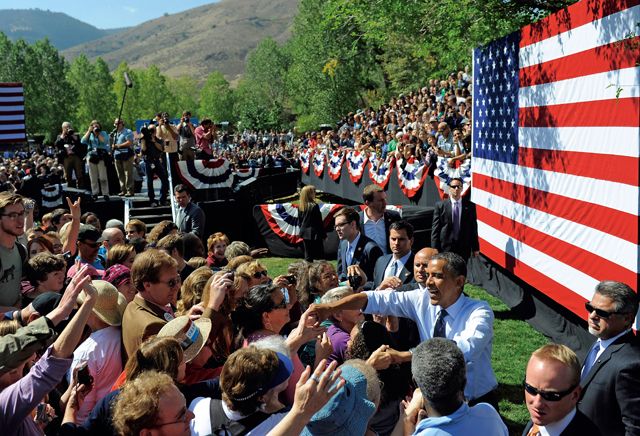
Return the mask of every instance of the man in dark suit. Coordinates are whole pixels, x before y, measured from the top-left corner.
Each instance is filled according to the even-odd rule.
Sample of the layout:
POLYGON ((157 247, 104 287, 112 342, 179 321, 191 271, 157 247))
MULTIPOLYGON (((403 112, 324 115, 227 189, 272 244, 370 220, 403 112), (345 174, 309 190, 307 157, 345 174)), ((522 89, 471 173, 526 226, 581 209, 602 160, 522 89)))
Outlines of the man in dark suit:
POLYGON ((363 195, 363 200, 366 207, 364 210, 359 212, 360 218, 360 227, 362 234, 370 238, 380 247, 384 254, 390 253, 391 249, 389 245, 390 227, 392 223, 401 219, 400 214, 394 211, 386 210, 387 203, 386 200, 386 194, 382 188, 377 185, 373 184, 364 188, 363 195))
POLYGON ((524 430, 523 436, 535 436, 543 434, 548 434, 565 436, 600 435, 599 431, 591 420, 575 408, 581 394, 580 379, 580 366, 578 358, 573 351, 564 345, 554 344, 548 344, 533 352, 527 366, 524 384, 526 404, 531 418, 524 430))
POLYGON ((380 256, 382 256, 382 251, 375 242, 361 233, 360 228, 360 221, 358 213, 353 209, 349 207, 344 207, 337 212, 334 217, 334 224, 336 233, 340 240, 337 257, 337 269, 339 280, 342 281, 346 280, 348 275, 348 267, 354 265, 359 265, 369 279, 373 276, 375 263, 380 256))
POLYGON ((365 289, 377 289, 396 288, 403 284, 410 283, 413 279, 413 264, 414 256, 411 250, 413 242, 413 226, 405 220, 401 220, 393 223, 390 227, 390 231, 389 244, 393 253, 379 257, 375 264, 373 275, 365 285, 365 289))
POLYGON ((612 281, 603 281, 598 284, 591 301, 585 305, 589 315, 588 324, 590 333, 598 338, 589 352, 584 363, 581 376, 582 395, 578 404, 578 409, 592 420, 604 435, 640 435, 640 344, 631 329, 638 309, 638 296, 630 287, 623 283, 612 281))
POLYGON ((457 177, 449 181, 449 198, 437 203, 434 212, 433 217, 431 239, 431 246, 441 252, 453 252, 468 260, 471 255, 478 255, 479 246, 475 205, 468 200, 462 200, 462 194, 463 181, 457 177))
POLYGON ((185 186, 180 184, 174 187, 174 194, 178 209, 176 215, 176 224, 179 230, 183 233, 193 233, 202 239, 205 229, 205 215, 201 208, 191 201, 191 195, 185 186))
POLYGON ((137 255, 131 269, 131 281, 138 292, 134 298, 127 306, 122 319, 122 341, 127 356, 131 356, 145 339, 158 333, 163 326, 175 316, 170 304, 175 304, 180 287, 182 283, 177 271, 177 263, 173 258, 163 251, 155 249, 149 249, 137 255))

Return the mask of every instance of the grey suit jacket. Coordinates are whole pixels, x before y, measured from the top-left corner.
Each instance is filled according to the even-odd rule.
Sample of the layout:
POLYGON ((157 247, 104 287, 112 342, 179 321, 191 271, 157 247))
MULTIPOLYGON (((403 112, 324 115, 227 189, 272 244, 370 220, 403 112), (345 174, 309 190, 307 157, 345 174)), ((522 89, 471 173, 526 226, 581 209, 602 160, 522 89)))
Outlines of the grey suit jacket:
POLYGON ((179 230, 184 233, 193 233, 201 238, 204 236, 205 224, 205 215, 201 208, 193 202, 190 202, 185 209, 178 209, 176 217, 176 224, 179 230))

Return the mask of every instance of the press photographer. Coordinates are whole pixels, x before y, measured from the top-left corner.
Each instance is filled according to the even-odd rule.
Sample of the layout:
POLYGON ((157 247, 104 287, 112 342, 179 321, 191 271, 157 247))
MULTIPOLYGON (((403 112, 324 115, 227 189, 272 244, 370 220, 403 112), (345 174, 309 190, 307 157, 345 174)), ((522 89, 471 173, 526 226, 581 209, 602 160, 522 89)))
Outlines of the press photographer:
POLYGON ((81 141, 81 143, 87 146, 88 151, 87 158, 92 195, 94 200, 101 194, 105 200, 109 200, 108 193, 109 195, 108 178, 106 164, 109 149, 108 146, 109 136, 106 131, 103 131, 101 125, 97 120, 93 120, 89 126, 81 141))
POLYGON ((83 159, 86 153, 86 149, 81 143, 78 134, 74 131, 70 122, 62 122, 62 131, 55 142, 56 154, 59 163, 63 165, 65 177, 68 187, 84 188, 84 182, 83 159), (72 174, 75 173, 75 181, 72 174))
POLYGON ((114 131, 112 132, 113 154, 121 191, 118 195, 130 197, 134 196, 134 185, 133 162, 134 158, 133 143, 134 137, 132 131, 124 126, 124 122, 120 119, 114 120, 114 131))
POLYGON ((155 199, 155 193, 153 185, 154 173, 161 181, 160 204, 164 205, 168 204, 168 185, 167 172, 163 160, 163 156, 164 146, 160 139, 155 136, 155 124, 142 127, 140 132, 142 136, 140 140, 140 144, 144 161, 148 193, 151 207, 159 206, 155 199))
POLYGON ((169 153, 171 167, 170 172, 177 165, 178 157, 178 145, 179 135, 176 127, 171 124, 170 117, 167 112, 165 112, 156 115, 156 120, 158 125, 155 130, 156 137, 161 140, 164 145, 164 152, 169 153))
POLYGON ((191 115, 190 111, 184 111, 178 128, 179 138, 179 146, 182 160, 191 160, 195 159, 195 129, 191 121, 191 115))
POLYGON ((212 120, 208 118, 203 118, 199 127, 197 127, 194 132, 197 151, 197 159, 211 159, 213 154, 212 145, 215 136, 215 128, 212 120))

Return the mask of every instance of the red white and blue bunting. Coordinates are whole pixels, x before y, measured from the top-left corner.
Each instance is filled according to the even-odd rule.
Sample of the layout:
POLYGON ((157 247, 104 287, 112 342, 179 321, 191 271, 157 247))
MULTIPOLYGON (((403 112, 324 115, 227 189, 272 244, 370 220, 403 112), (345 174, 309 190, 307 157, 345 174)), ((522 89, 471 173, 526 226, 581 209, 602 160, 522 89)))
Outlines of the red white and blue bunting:
POLYGON ((212 160, 196 160, 178 161, 178 168, 179 176, 183 183, 193 190, 199 189, 220 188, 232 188, 235 184, 260 176, 260 168, 241 169, 236 171, 231 169, 229 160, 225 159, 214 159, 212 160))
POLYGON ((328 171, 330 178, 334 181, 338 181, 339 177, 340 178, 342 167, 345 157, 344 153, 340 151, 335 151, 331 153, 329 161, 328 171))
POLYGON ((324 171, 325 164, 326 160, 326 152, 323 150, 319 150, 314 153, 312 160, 314 172, 317 177, 321 177, 324 171))
POLYGON ((63 205, 63 190, 61 184, 50 186, 41 189, 42 201, 42 207, 52 209, 63 205))
POLYGON ((299 157, 301 169, 304 174, 308 174, 309 172, 310 163, 313 155, 313 153, 311 149, 307 148, 300 151, 299 157))
POLYGON ((347 169, 351 180, 354 184, 358 184, 360 181, 364 173, 368 159, 367 155, 359 151, 348 151, 346 154, 347 169))
MULTIPOLYGON (((277 204, 259 205, 271 230, 283 240, 290 244, 302 244, 302 239, 299 235, 298 215, 299 211, 297 206, 290 203, 281 203, 277 204)), ((334 214, 344 205, 322 203, 320 206, 320 211, 323 219, 325 230, 330 230, 334 214)))
POLYGON ((471 185, 471 159, 467 159, 457 165, 450 166, 450 159, 439 156, 436 168, 434 172, 434 176, 441 198, 445 198, 448 193, 447 187, 451 179, 456 178, 462 179, 463 183, 463 190, 462 195, 466 194, 471 185))
POLYGON ((413 156, 406 161, 406 165, 404 165, 404 158, 397 162, 398 182, 403 193, 409 198, 413 198, 422 187, 426 178, 428 171, 428 167, 423 162, 416 160, 413 156))
POLYGON ((388 162, 378 157, 375 153, 371 153, 369 160, 369 176, 372 181, 377 185, 384 189, 387 185, 391 177, 392 171, 395 164, 395 159, 390 159, 388 162))

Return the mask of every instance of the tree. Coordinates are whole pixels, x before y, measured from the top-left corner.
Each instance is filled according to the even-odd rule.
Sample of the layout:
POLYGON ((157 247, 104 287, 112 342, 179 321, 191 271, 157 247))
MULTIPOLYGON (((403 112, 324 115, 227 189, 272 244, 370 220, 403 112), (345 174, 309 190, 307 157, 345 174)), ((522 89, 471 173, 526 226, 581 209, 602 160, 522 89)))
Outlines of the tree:
POLYGON ((85 55, 81 54, 73 60, 66 77, 76 92, 77 96, 70 114, 70 119, 77 129, 85 129, 92 120, 97 120, 105 126, 112 122, 116 115, 115 110, 115 96, 113 92, 113 78, 109 72, 107 64, 99 57, 94 64, 91 64, 85 55))
POLYGON ((170 113, 179 118, 184 110, 188 110, 195 114, 199 99, 198 84, 194 78, 189 76, 181 76, 177 78, 167 78, 167 86, 172 97, 171 100, 173 104, 170 113))
POLYGON ((226 121, 235 122, 234 109, 234 93, 229 83, 220 72, 215 71, 209 74, 205 83, 200 92, 200 99, 199 114, 202 118, 206 116, 217 122, 226 121))

